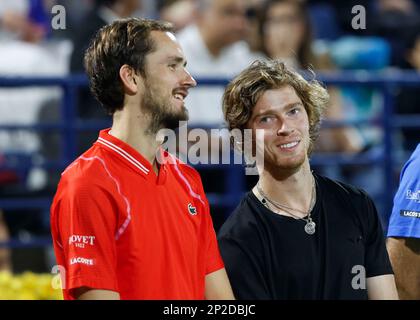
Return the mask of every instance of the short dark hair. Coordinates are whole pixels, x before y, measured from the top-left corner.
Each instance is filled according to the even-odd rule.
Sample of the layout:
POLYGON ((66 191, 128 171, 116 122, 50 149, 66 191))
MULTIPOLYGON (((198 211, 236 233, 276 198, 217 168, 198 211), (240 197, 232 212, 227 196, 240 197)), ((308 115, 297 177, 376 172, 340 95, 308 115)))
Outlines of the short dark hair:
POLYGON ((125 64, 129 65, 137 72, 145 77, 145 59, 147 55, 155 50, 155 45, 150 36, 151 31, 174 32, 172 24, 165 22, 148 19, 129 18, 116 21, 100 29, 91 41, 89 48, 86 50, 84 60, 85 68, 89 79, 91 91, 96 98, 105 108, 109 114, 113 114, 114 112, 123 108, 124 96, 123 86, 119 74, 120 67, 125 64))

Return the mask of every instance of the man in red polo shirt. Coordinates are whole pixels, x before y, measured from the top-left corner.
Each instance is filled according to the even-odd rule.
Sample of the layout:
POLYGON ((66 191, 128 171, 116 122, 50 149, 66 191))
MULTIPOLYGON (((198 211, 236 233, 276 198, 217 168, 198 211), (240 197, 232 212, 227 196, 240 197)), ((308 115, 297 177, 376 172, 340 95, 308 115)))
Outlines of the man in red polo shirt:
POLYGON ((181 120, 188 120, 188 113, 184 105, 184 98, 196 83, 186 69, 185 57, 168 24, 151 20, 128 19, 118 21, 101 29, 93 40, 85 55, 85 64, 89 78, 92 92, 113 117, 112 128, 101 131, 98 139, 91 148, 74 161, 63 173, 51 209, 51 225, 57 264, 64 266, 63 289, 65 299, 232 299, 233 295, 219 251, 207 202, 199 175, 196 171, 161 149, 161 142, 155 137, 161 128, 176 128, 181 120))

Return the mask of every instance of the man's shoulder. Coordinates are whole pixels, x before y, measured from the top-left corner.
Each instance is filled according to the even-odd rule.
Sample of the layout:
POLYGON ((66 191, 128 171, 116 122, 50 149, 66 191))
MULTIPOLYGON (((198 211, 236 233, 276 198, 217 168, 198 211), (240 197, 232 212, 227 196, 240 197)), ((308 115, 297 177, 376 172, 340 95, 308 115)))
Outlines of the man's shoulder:
POLYGON ((362 189, 350 184, 337 180, 326 177, 325 176, 317 175, 316 180, 320 187, 322 192, 327 195, 331 196, 333 194, 352 199, 365 199, 370 196, 362 189))
POLYGON ((376 209, 373 201, 369 194, 362 189, 350 184, 322 176, 317 176, 317 182, 319 186, 321 194, 320 196, 323 200, 324 206, 327 210, 334 210, 334 212, 341 214, 350 214, 351 216, 366 217, 364 219, 374 213, 376 209), (340 207, 340 211, 336 209, 340 207))
POLYGON ((99 183, 100 184, 106 183, 107 179, 103 179, 110 176, 109 166, 107 166, 108 158, 106 154, 94 146, 74 160, 61 174, 61 182, 64 183, 73 185, 74 187, 79 186, 91 186, 99 183))
POLYGON ((256 235, 255 229, 258 223, 255 213, 250 203, 250 192, 243 197, 238 205, 235 209, 229 216, 224 223, 217 234, 219 239, 225 238, 226 239, 232 238, 238 239, 247 239, 251 238, 256 235))
POLYGON ((401 175, 403 177, 407 179, 407 178, 414 181, 420 182, 420 176, 418 168, 420 167, 420 143, 411 155, 409 159, 405 164, 402 170, 401 175))

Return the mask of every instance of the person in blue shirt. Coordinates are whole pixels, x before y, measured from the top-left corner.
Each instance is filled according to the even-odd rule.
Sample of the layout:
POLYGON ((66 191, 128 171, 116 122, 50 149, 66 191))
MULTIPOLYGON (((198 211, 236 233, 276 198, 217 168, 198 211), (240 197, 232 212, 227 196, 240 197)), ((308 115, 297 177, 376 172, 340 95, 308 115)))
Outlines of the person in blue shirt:
POLYGON ((401 299, 409 299, 420 300, 420 142, 410 158, 404 166, 401 172, 399 188, 394 198, 394 205, 391 217, 389 223, 387 245, 388 250, 395 276, 397 288, 401 299))

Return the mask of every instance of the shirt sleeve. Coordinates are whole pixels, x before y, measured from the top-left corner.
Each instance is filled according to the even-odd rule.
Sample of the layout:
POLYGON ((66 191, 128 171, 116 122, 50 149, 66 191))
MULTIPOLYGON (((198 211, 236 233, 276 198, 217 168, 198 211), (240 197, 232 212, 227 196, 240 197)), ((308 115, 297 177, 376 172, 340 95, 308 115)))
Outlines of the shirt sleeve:
POLYGON ((395 195, 393 208, 389 223, 387 237, 394 237, 420 238, 420 176, 419 171, 420 163, 420 159, 408 161, 401 173, 400 185, 395 195))
POLYGON ((116 279, 116 248, 115 237, 117 226, 117 206, 116 201, 106 186, 96 183, 84 183, 73 186, 68 184, 57 200, 54 201, 52 209, 54 213, 57 235, 55 240, 62 251, 63 261, 66 272, 66 277, 65 289, 72 298, 73 289, 85 286, 91 288, 118 291, 118 287, 116 279))
POLYGON ((215 231, 213 225, 209 210, 209 206, 206 199, 205 203, 207 216, 206 226, 207 232, 206 231, 207 239, 207 247, 206 270, 206 274, 209 274, 225 267, 221 256, 217 240, 215 231))
POLYGON ((261 268, 261 261, 257 256, 257 252, 252 252, 256 248, 255 244, 247 244, 245 239, 245 244, 241 241, 236 240, 228 236, 223 236, 219 238, 220 249, 226 268, 226 269, 235 297, 240 300, 253 300, 257 299, 268 300, 274 299, 270 294, 264 275, 265 273, 261 268))
POLYGON ((393 272, 386 248, 384 235, 380 220, 375 206, 372 200, 365 194, 366 199, 367 213, 367 232, 365 257, 366 277, 372 277, 387 274, 393 274, 393 272))

